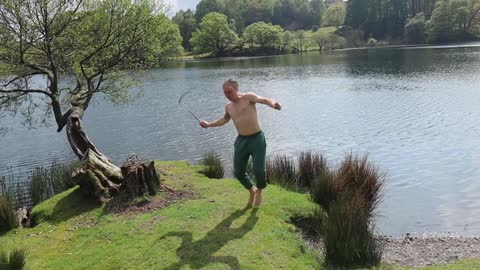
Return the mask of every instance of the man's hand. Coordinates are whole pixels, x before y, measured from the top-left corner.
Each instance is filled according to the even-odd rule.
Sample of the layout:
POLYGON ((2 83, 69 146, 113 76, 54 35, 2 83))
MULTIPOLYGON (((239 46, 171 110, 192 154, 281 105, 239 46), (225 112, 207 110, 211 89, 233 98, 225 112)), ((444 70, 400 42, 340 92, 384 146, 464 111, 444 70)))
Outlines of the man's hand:
POLYGON ((282 107, 280 103, 276 102, 275 101, 273 108, 279 110, 281 110, 282 107))
POLYGON ((204 128, 208 128, 209 127, 209 123, 205 121, 201 121, 200 124, 201 127, 204 128))

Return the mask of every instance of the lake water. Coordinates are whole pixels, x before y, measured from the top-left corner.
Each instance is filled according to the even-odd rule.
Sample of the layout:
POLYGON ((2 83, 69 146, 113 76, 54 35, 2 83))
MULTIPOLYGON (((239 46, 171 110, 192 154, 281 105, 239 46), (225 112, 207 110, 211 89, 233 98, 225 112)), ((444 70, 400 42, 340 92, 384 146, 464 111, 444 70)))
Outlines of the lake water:
MULTIPOLYGON (((279 100, 285 108, 278 112, 260 104, 258 109, 268 145, 267 155, 284 154, 296 155, 301 150, 315 150, 324 154, 335 165, 348 153, 369 153, 369 158, 387 174, 384 201, 379 209, 378 232, 386 234, 418 233, 427 232, 466 234, 480 234, 480 43, 462 46, 433 46, 417 48, 387 49, 369 49, 258 58, 242 58, 171 63, 167 67, 132 74, 142 82, 134 91, 141 89, 144 95, 130 106, 112 106, 100 98, 86 112, 84 123, 87 133, 99 149, 119 164, 131 153, 151 159, 185 160, 196 163, 208 149, 214 149, 221 154, 230 175, 236 132, 232 123, 218 128, 202 129, 185 108, 189 108, 202 118, 211 121, 223 116, 225 101, 221 87, 222 82, 229 78, 238 79, 241 89, 279 100), (190 90, 180 105, 177 100, 183 93, 190 90)), ((75 158, 67 142, 65 133, 57 134, 54 127, 29 130, 18 123, 21 119, 6 118, 1 120, 9 126, 9 132, 0 139, 0 175, 12 170, 26 172, 37 166, 75 158)))

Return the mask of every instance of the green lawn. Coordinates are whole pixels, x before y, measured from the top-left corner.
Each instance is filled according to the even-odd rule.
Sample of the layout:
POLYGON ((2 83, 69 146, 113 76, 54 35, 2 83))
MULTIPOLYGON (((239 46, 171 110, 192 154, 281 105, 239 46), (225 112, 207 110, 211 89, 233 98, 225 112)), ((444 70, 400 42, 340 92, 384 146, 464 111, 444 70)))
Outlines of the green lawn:
MULTIPOLYGON (((237 181, 231 179, 211 180, 197 173, 198 167, 188 166, 185 162, 157 162, 158 170, 168 185, 179 190, 190 190, 195 195, 190 199, 176 202, 165 208, 139 214, 118 214, 108 213, 105 207, 101 207, 83 198, 78 189, 74 188, 60 194, 34 208, 34 214, 38 216, 39 225, 33 229, 14 230, 0 237, 0 245, 9 249, 15 247, 24 247, 27 251, 27 265, 29 269, 263 269, 322 269, 322 260, 315 250, 310 250, 303 241, 298 231, 289 221, 290 217, 297 214, 306 214, 314 208, 307 195, 290 192, 275 186, 269 186, 265 192, 265 203, 259 210, 243 209, 248 194, 237 181)), ((427 269, 480 269, 480 260, 462 262, 445 267, 424 268, 427 269)), ((393 269, 385 265, 382 269, 393 269)))

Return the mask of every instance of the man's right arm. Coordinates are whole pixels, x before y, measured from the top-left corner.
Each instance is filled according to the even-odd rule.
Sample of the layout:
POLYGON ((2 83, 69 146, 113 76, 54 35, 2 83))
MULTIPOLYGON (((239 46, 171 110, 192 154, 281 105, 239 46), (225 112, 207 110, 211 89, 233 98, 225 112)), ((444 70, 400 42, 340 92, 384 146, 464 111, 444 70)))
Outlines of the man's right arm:
POLYGON ((203 128, 215 127, 224 125, 224 124, 228 123, 231 118, 227 111, 226 111, 224 116, 215 121, 211 123, 205 121, 201 121, 200 124, 203 128))

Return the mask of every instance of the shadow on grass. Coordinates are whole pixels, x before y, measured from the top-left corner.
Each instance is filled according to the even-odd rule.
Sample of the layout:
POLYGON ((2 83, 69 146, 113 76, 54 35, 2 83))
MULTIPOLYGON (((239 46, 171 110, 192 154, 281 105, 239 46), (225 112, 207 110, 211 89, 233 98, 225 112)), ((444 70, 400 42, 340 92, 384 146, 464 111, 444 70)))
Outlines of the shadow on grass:
POLYGON ((52 212, 48 213, 43 210, 33 212, 32 215, 33 227, 45 221, 56 224, 64 221, 68 220, 73 217, 78 216, 84 213, 101 206, 99 203, 92 199, 87 197, 83 194, 79 188, 77 188, 66 196, 61 199, 56 203, 52 212))
POLYGON ((180 258, 179 262, 173 264, 163 269, 173 270, 180 269, 186 265, 190 265, 190 269, 199 269, 213 263, 222 263, 228 265, 232 269, 240 269, 240 265, 236 256, 213 256, 213 254, 224 246, 230 241, 244 237, 247 233, 253 229, 258 220, 256 214, 259 209, 253 209, 244 224, 237 228, 230 228, 233 221, 246 213, 248 209, 244 209, 235 211, 217 225, 213 229, 209 231, 205 237, 197 241, 193 241, 191 232, 179 231, 181 232, 170 232, 159 238, 162 239, 169 237, 178 237, 182 239, 181 245, 176 251, 177 256, 180 258))

